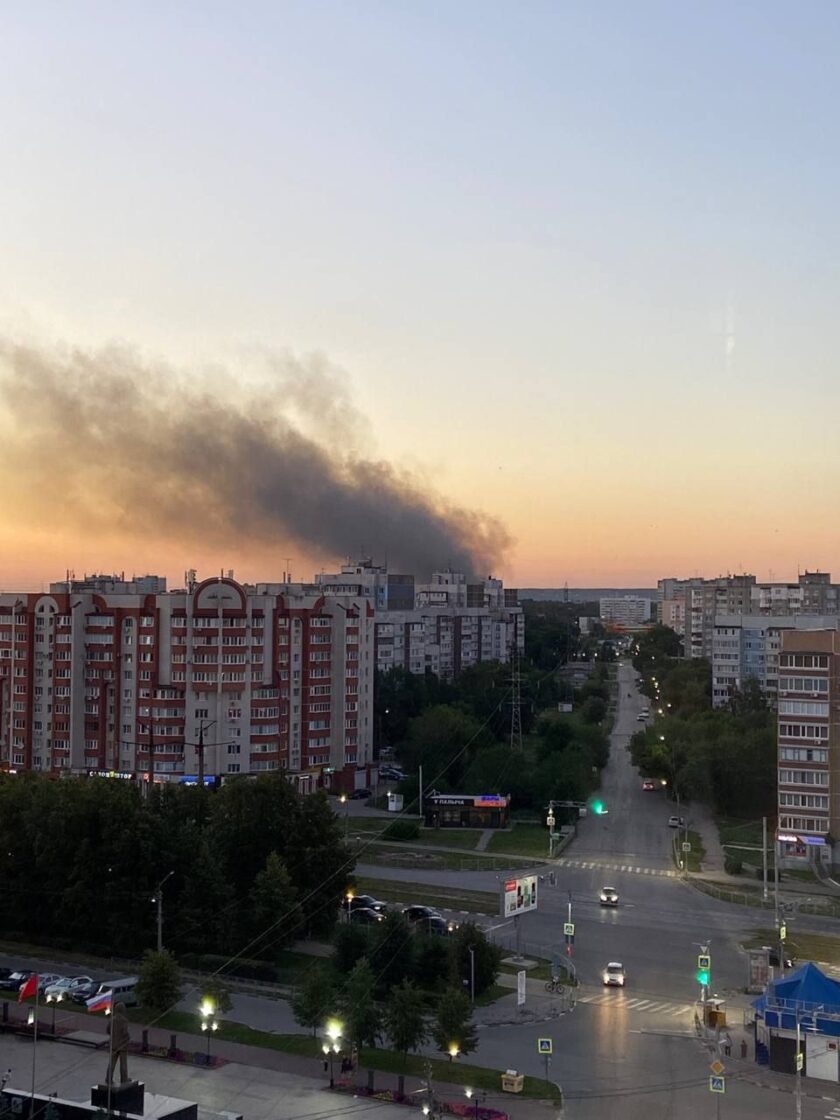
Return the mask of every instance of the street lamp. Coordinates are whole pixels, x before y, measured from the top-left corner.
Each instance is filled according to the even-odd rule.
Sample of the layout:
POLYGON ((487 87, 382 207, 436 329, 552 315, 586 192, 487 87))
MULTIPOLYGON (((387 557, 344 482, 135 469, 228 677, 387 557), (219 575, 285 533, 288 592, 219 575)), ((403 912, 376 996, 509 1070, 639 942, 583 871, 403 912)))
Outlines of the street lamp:
POLYGON ((347 920, 349 925, 351 919, 351 915, 352 909, 351 905, 354 897, 354 891, 348 891, 346 895, 347 911, 347 920))
MULTIPOLYGON (((465 1094, 468 1100, 474 1098, 475 1114, 476 1120, 479 1120, 479 1096, 478 1092, 468 1087, 465 1090, 465 1094)), ((482 1094, 482 1099, 486 1098, 486 1094, 482 1094)))
POLYGON ((64 992, 58 992, 60 993, 46 994, 46 1003, 53 1003, 52 1016, 52 1034, 55 1035, 56 1021, 56 1013, 57 1005, 63 998, 64 992))
POLYGON ((157 887, 154 895, 150 901, 157 904, 157 951, 161 952, 163 948, 163 916, 162 903, 163 905, 162 890, 163 886, 171 876, 175 874, 174 870, 168 873, 160 882, 157 887))
POLYGON ((448 1048, 448 1052, 450 1057, 450 1063, 458 1056, 459 1052, 459 1045, 455 1042, 451 1042, 448 1048))
POLYGON ((345 806, 345 843, 348 839, 349 819, 349 802, 346 794, 341 794, 339 798, 340 803, 345 806))
POLYGON ((207 1034, 207 1048, 206 1052, 209 1065, 210 1051, 210 1041, 213 1033, 218 1030, 218 1023, 214 1018, 216 1009, 215 1002, 208 998, 205 998, 200 1006, 200 1013, 202 1017, 201 1028, 202 1032, 207 1034))
POLYGON ((334 1089, 334 1073, 333 1066, 334 1054, 338 1053, 340 1049, 340 1041, 342 1029, 342 1024, 337 1020, 330 1020, 326 1026, 326 1034, 329 1041, 325 1041, 322 1045, 322 1051, 325 1056, 325 1065, 328 1058, 329 1063, 330 1089, 334 1089))

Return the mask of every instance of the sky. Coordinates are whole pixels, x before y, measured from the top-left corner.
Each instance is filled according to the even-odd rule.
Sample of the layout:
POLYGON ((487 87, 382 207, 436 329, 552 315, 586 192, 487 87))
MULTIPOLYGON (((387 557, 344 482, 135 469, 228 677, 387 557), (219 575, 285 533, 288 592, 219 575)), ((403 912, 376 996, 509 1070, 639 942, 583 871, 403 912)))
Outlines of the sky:
POLYGON ((54 3, 8 0, 0 12, 0 459, 6 499, 0 506, 0 587, 39 587, 71 570, 216 574, 222 567, 250 580, 309 575, 394 536, 389 559, 407 567, 419 539, 460 562, 461 550, 513 586, 652 586, 661 576, 753 571, 759 578, 791 579, 803 568, 839 571, 840 521, 832 515, 840 474, 838 143, 840 8, 834 2, 528 2, 416 1, 54 3), (259 430, 270 467, 228 445, 259 430), (135 401, 118 424, 121 397, 106 384, 113 369, 135 401), (194 419, 211 413, 227 425, 202 441, 194 419), (202 451, 195 459, 181 439, 187 429, 202 451))

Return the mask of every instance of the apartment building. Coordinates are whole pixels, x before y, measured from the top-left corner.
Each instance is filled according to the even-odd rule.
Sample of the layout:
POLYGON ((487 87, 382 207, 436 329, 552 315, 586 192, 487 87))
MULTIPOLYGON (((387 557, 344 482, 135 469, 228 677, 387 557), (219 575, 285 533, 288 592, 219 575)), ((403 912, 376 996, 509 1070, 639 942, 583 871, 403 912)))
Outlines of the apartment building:
POLYGON ((502 580, 491 577, 471 582, 465 574, 448 569, 433 573, 427 583, 415 581, 415 577, 392 573, 367 559, 344 565, 339 573, 321 573, 315 577, 316 586, 326 593, 352 594, 371 597, 375 604, 375 657, 377 669, 384 672, 397 667, 413 673, 431 672, 449 679, 461 671, 483 661, 510 661, 512 648, 524 653, 524 615, 516 589, 505 588, 502 580))
POLYGON ((651 600, 630 595, 601 598, 599 602, 599 612, 603 624, 630 628, 642 626, 649 622, 651 617, 651 600))
POLYGON ((811 859, 837 865, 840 861, 840 843, 830 837, 840 837, 840 630, 786 630, 781 635, 778 690, 778 832, 779 856, 783 866, 801 865, 811 859))
POLYGON ((313 788, 326 773, 337 788, 366 784, 366 765, 372 757, 374 663, 374 609, 368 597, 328 594, 291 584, 244 586, 228 576, 197 582, 191 572, 185 590, 151 593, 130 582, 117 591, 71 579, 52 586, 49 594, 0 595, 0 765, 8 769, 31 769, 60 775, 98 772, 132 776, 152 773, 157 781, 193 781, 199 770, 198 746, 203 739, 204 773, 216 778, 284 769, 304 790, 313 788))
POLYGON ((725 706, 734 694, 742 689, 747 680, 752 679, 757 682, 769 703, 775 706, 777 701, 779 661, 783 631, 839 629, 840 615, 796 615, 784 614, 776 616, 751 615, 718 615, 715 620, 712 649, 712 702, 715 707, 725 706))

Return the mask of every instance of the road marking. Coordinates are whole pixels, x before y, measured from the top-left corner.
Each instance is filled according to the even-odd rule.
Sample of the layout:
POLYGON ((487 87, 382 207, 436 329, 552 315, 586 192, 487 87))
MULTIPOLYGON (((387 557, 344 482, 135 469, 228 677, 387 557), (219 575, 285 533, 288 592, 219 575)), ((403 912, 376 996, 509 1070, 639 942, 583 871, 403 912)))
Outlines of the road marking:
POLYGON ((673 870, 627 865, 621 865, 589 860, 584 861, 580 860, 560 858, 556 862, 557 867, 609 871, 618 871, 662 877, 676 877, 677 873, 673 870))
POLYGON ((620 870, 624 872, 627 871, 627 867, 626 865, 622 865, 620 870))

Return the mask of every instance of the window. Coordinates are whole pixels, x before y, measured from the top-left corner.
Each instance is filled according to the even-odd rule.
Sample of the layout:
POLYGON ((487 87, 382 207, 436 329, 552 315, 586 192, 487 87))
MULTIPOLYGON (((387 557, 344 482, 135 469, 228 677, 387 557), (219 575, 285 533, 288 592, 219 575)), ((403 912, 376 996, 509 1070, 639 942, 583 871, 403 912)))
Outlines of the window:
POLYGON ((234 763, 228 762, 227 769, 228 773, 240 773, 240 763, 234 763))

